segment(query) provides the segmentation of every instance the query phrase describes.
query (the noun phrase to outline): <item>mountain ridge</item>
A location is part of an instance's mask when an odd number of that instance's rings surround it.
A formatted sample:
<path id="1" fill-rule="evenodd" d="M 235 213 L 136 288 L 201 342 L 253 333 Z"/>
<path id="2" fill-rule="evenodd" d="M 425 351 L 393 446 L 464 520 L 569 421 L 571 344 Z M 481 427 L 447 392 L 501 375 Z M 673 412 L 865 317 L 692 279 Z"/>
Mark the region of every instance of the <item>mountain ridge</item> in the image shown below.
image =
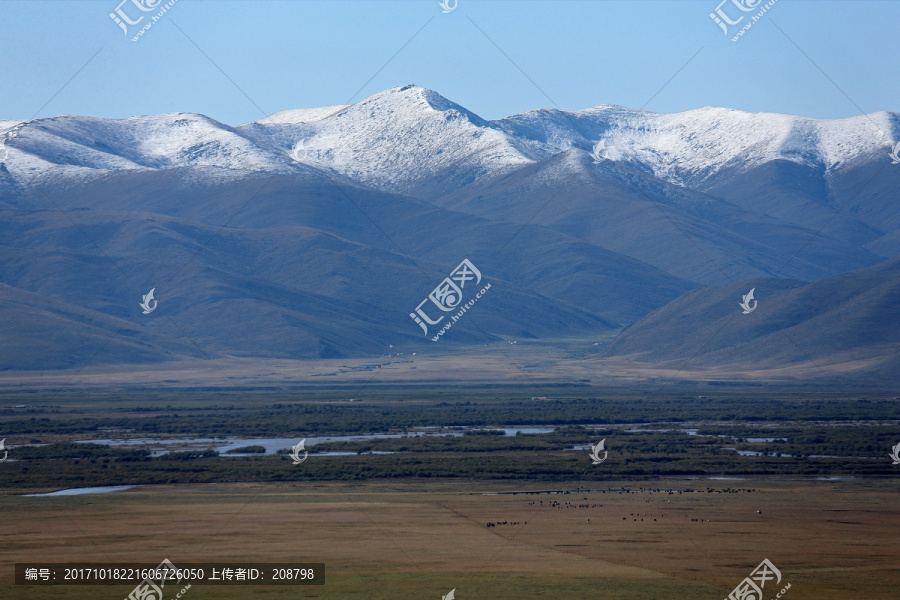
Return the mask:
<path id="1" fill-rule="evenodd" d="M 703 190 L 719 185 L 717 163 L 748 168 L 777 159 L 834 169 L 844 167 L 878 151 L 887 150 L 900 136 L 900 115 L 884 111 L 839 119 L 820 119 L 776 113 L 755 113 L 720 107 L 703 107 L 675 113 L 657 113 L 605 104 L 575 111 L 536 109 L 489 122 L 430 89 L 409 85 L 378 92 L 354 104 L 281 111 L 252 123 L 230 126 L 198 113 L 177 113 L 113 119 L 67 115 L 24 121 L 0 121 L 0 134 L 6 148 L 40 154 L 40 140 L 22 138 L 24 133 L 37 138 L 35 129 L 86 148 L 79 156 L 69 153 L 68 160 L 78 160 L 94 168 L 126 168 L 129 163 L 91 155 L 90 140 L 77 136 L 79 128 L 90 122 L 96 132 L 108 130 L 103 146 L 114 152 L 103 152 L 127 160 L 108 140 L 127 141 L 129 130 L 143 125 L 143 131 L 152 133 L 167 124 L 171 128 L 193 129 L 180 132 L 193 143 L 182 147 L 172 144 L 173 136 L 157 137 L 154 149 L 160 157 L 175 155 L 183 162 L 158 164 L 163 168 L 189 165 L 238 166 L 237 153 L 252 160 L 240 168 L 280 171 L 297 162 L 289 156 L 293 144 L 285 145 L 282 139 L 287 134 L 296 143 L 309 133 L 308 150 L 319 153 L 316 162 L 349 176 L 351 158 L 370 161 L 382 151 L 372 127 L 360 129 L 361 123 L 375 118 L 374 129 L 395 126 L 394 133 L 405 128 L 425 138 L 419 127 L 427 125 L 434 134 L 434 116 L 450 123 L 462 119 L 472 127 L 452 130 L 439 138 L 442 145 L 458 133 L 490 138 L 477 149 L 484 154 L 481 166 L 501 171 L 511 165 L 523 165 L 576 147 L 589 152 L 600 140 L 617 153 L 618 160 L 647 168 L 658 178 Z M 380 163 L 381 176 L 357 172 L 374 185 L 403 184 L 404 179 Z M 338 152 L 333 140 L 342 129 L 349 134 L 344 142 L 359 140 L 355 147 Z M 47 159 L 67 160 L 66 153 L 50 153 Z M 197 127 L 199 120 L 211 127 Z M 69 123 L 69 130 L 57 125 Z"/>
<path id="2" fill-rule="evenodd" d="M 606 104 L 578 111 L 536 109 L 491 122 L 429 89 L 401 85 L 351 104 L 283 111 L 234 127 L 193 112 L 111 119 L 71 116 L 0 122 L 0 285 L 10 331 L 24 339 L 19 353 L 14 339 L 0 350 L 0 369 L 77 366 L 78 360 L 152 362 L 212 357 L 312 358 L 378 356 L 393 344 L 426 352 L 433 344 L 409 315 L 464 258 L 473 261 L 493 287 L 440 342 L 441 347 L 462 348 L 513 340 L 577 344 L 619 336 L 603 351 L 612 357 L 642 356 L 672 363 L 672 341 L 706 335 L 719 311 L 738 311 L 732 296 L 749 281 L 780 290 L 785 327 L 810 344 L 836 340 L 827 357 L 865 353 L 866 340 L 847 331 L 846 321 L 867 332 L 896 326 L 882 323 L 900 250 L 900 170 L 891 168 L 887 148 L 900 131 L 896 112 L 828 121 L 710 107 L 666 115 Z M 773 333 L 754 328 L 698 358 L 713 365 L 730 365 L 743 356 L 771 366 L 822 353 L 783 345 L 770 357 L 752 345 Z M 790 308 L 787 298 L 809 303 L 812 296 L 789 291 L 816 285 L 844 302 L 822 314 Z M 160 309 L 142 316 L 136 302 L 155 286 Z M 890 335 L 867 350 L 886 353 L 894 342 Z M 692 324 L 688 331 L 673 329 L 661 315 Z M 105 351 L 94 343 L 105 334 L 117 340 Z M 39 344 L 43 317 L 49 342 Z M 838 294 L 838 277 L 853 291 Z M 117 329 L 139 339 L 119 341 Z"/>

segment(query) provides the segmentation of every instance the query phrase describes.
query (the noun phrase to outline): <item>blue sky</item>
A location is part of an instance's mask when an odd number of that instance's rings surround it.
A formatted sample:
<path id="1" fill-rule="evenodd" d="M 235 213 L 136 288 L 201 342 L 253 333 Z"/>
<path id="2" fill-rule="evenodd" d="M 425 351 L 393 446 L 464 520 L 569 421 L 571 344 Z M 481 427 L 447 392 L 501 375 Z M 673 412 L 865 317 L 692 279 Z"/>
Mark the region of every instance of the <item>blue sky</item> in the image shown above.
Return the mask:
<path id="1" fill-rule="evenodd" d="M 234 126 L 283 109 L 347 103 L 390 87 L 410 83 L 428 87 L 490 120 L 534 108 L 556 106 L 570 111 L 607 102 L 664 113 L 712 105 L 831 118 L 884 110 L 900 112 L 900 53 L 897 42 L 900 1 L 779 0 L 735 44 L 709 17 L 721 1 L 459 0 L 456 10 L 443 15 L 437 0 L 353 1 L 180 0 L 135 43 L 109 17 L 121 0 L 62 1 L 0 0 L 0 43 L 3 51 L 0 119 L 23 119 L 68 113 L 112 117 L 173 112 L 199 112 Z M 733 20 L 744 13 L 743 26 L 756 11 L 742 13 L 728 0 L 722 9 Z M 143 13 L 128 1 L 121 7 L 133 20 Z"/>

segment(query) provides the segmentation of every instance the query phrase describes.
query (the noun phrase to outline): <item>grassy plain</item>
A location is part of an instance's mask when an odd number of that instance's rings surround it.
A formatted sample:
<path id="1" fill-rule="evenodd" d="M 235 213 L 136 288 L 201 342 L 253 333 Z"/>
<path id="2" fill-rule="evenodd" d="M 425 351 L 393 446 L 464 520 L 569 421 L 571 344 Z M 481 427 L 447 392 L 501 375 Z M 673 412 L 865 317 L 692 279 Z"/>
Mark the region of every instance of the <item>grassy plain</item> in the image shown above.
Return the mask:
<path id="1" fill-rule="evenodd" d="M 605 390 L 561 386 L 539 396 L 503 386 L 464 390 L 448 387 L 309 391 L 128 390 L 37 392 L 12 391 L 0 396 L 0 428 L 10 450 L 10 460 L 0 466 L 0 600 L 122 600 L 134 586 L 13 586 L 13 565 L 18 562 L 158 563 L 165 557 L 178 564 L 213 561 L 326 563 L 325 586 L 193 586 L 182 599 L 437 599 L 455 588 L 458 600 L 691 600 L 724 598 L 766 557 L 774 563 L 791 586 L 782 600 L 895 600 L 900 586 L 900 466 L 892 466 L 887 451 L 900 440 L 900 405 L 893 390 L 847 394 L 843 390 L 706 385 L 696 388 Z M 295 468 L 283 455 L 233 457 L 202 449 L 151 457 L 147 449 L 73 443 L 84 439 L 192 437 L 288 438 L 385 432 L 404 434 L 426 428 L 484 428 L 511 425 L 551 425 L 553 433 L 513 436 L 482 434 L 324 443 L 313 448 L 308 461 Z M 59 488 L 140 483 L 134 489 L 103 495 L 27 497 L 22 494 Z M 610 460 L 591 466 L 584 446 L 606 437 Z M 773 600 L 780 589 L 766 587 L 764 600 Z M 348 455 L 326 456 L 324 451 L 346 451 Z"/>
<path id="2" fill-rule="evenodd" d="M 40 588 L 12 586 L 12 564 L 25 561 L 158 562 L 166 556 L 175 563 L 226 560 L 250 562 L 318 561 L 326 564 L 324 587 L 193 586 L 184 597 L 198 600 L 258 598 L 387 599 L 439 598 L 455 587 L 458 599 L 553 599 L 716 600 L 723 598 L 766 557 L 781 570 L 788 600 L 847 598 L 894 599 L 900 586 L 900 506 L 896 501 L 900 486 L 896 480 L 821 482 L 779 481 L 657 481 L 649 492 L 633 482 L 568 484 L 554 489 L 576 490 L 580 484 L 594 489 L 563 494 L 507 494 L 552 489 L 540 484 L 456 480 L 421 482 L 308 483 L 147 486 L 107 495 L 64 497 L 0 496 L 0 596 L 6 599 L 118 599 L 126 597 L 132 586 L 63 586 Z"/>

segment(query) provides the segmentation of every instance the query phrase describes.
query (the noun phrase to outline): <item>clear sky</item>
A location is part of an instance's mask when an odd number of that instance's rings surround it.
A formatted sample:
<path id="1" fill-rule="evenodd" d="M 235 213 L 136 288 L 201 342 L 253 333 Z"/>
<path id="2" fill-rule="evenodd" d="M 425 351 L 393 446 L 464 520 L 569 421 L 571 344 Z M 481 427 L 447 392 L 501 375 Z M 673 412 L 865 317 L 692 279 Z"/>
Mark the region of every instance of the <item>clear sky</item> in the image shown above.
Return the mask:
<path id="1" fill-rule="evenodd" d="M 129 40 L 168 0 L 146 13 L 132 3 L 155 4 L 161 0 L 126 0 L 120 9 L 131 20 L 146 16 L 126 34 L 110 17 L 122 0 L 0 0 L 0 119 L 22 119 L 67 114 L 113 117 L 174 112 L 199 112 L 234 126 L 283 109 L 342 104 L 406 82 L 428 87 L 490 120 L 531 109 L 554 106 L 571 110 L 607 103 L 670 113 L 709 105 L 831 118 L 884 110 L 900 112 L 900 1 L 779 0 L 735 43 L 730 37 L 769 1 L 727 0 L 720 8 L 731 21 L 745 16 L 726 36 L 710 17 L 721 1 L 459 0 L 456 9 L 444 15 L 437 1 L 179 0 L 135 43 Z M 735 2 L 757 7 L 744 13 Z"/>

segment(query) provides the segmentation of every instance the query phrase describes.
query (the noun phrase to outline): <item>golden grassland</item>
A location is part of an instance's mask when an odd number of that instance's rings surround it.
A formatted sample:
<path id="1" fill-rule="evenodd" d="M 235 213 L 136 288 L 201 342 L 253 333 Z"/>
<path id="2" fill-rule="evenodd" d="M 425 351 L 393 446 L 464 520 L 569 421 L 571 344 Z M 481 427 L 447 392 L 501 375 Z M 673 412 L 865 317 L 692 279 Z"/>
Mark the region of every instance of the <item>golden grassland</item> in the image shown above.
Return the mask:
<path id="1" fill-rule="evenodd" d="M 32 498 L 0 495 L 0 599 L 124 599 L 133 586 L 60 586 L 40 588 L 13 585 L 13 564 L 31 561 L 116 563 L 201 562 L 222 560 L 250 562 L 325 562 L 325 586 L 192 586 L 184 599 L 303 598 L 438 599 L 455 587 L 458 600 L 479 599 L 721 600 L 766 557 L 784 574 L 780 587 L 767 586 L 765 600 L 771 600 L 783 585 L 791 583 L 786 600 L 847 598 L 873 600 L 896 599 L 900 583 L 900 481 L 789 482 L 785 481 L 682 481 L 646 483 L 659 490 L 695 488 L 698 492 L 677 493 L 598 491 L 563 494 L 493 495 L 497 492 L 547 489 L 547 485 L 491 482 L 372 482 L 360 484 L 241 484 L 149 486 L 106 495 Z M 619 490 L 620 484 L 594 484 L 593 489 Z M 752 492 L 726 493 L 727 488 L 753 488 Z M 626 483 L 632 491 L 641 484 Z"/>

